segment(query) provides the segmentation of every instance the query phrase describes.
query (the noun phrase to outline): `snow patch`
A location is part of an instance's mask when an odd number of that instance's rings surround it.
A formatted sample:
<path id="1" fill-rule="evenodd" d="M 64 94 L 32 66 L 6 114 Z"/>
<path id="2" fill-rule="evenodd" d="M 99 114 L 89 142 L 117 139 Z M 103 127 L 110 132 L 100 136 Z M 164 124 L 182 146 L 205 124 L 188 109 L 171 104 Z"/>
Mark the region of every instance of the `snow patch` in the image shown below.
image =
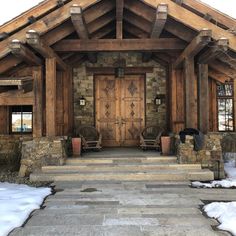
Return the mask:
<path id="1" fill-rule="evenodd" d="M 15 228 L 21 226 L 27 219 L 32 211 L 36 209 L 39 209 L 45 197 L 51 194 L 51 188 L 38 188 L 30 187 L 26 185 L 13 184 L 7 183 L 0 183 L 0 213 L 1 211 L 0 218 L 0 236 L 5 236 Z"/>
<path id="2" fill-rule="evenodd" d="M 236 236 L 236 202 L 223 203 L 221 202 L 215 202 L 204 206 L 204 210 L 207 214 L 209 217 L 217 219 L 220 223 L 220 224 L 218 227 L 219 229 L 228 231 L 232 233 L 232 234 Z"/>

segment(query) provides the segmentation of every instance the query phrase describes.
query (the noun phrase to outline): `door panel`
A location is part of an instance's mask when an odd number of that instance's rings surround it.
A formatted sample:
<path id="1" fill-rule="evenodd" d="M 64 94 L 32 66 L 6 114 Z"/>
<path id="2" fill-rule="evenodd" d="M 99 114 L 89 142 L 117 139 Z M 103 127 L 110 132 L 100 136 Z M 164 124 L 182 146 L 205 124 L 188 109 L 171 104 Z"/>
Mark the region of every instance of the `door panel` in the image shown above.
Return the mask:
<path id="1" fill-rule="evenodd" d="M 112 76 L 100 76 L 96 78 L 95 88 L 96 94 L 96 124 L 97 128 L 102 135 L 103 145 L 106 146 L 120 146 L 119 128 L 116 124 L 116 118 L 118 114 L 119 106 L 118 99 L 118 84 L 117 86 L 118 81 Z"/>
<path id="2" fill-rule="evenodd" d="M 127 146 L 135 146 L 139 144 L 139 137 L 140 133 L 144 126 L 144 118 L 145 114 L 144 107 L 144 76 L 127 76 L 121 81 L 122 85 L 121 108 L 121 116 L 123 119 L 124 126 L 121 131 L 122 141 L 122 145 Z"/>
<path id="3" fill-rule="evenodd" d="M 103 137 L 103 146 L 135 146 L 139 144 L 139 135 L 144 126 L 145 122 L 144 117 L 145 117 L 144 104 L 144 76 L 127 76 L 122 79 L 115 79 L 114 76 L 97 76 L 95 80 L 96 102 L 96 124 L 97 128 L 101 133 Z"/>

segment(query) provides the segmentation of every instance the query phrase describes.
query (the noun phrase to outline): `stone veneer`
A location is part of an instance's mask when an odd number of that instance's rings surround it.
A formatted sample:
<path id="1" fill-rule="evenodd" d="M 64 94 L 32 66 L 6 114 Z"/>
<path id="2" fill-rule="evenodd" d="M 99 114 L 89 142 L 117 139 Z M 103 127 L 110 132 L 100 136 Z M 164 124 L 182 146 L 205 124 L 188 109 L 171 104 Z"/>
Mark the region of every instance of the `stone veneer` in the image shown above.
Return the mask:
<path id="1" fill-rule="evenodd" d="M 204 146 L 202 150 L 198 151 L 194 151 L 194 141 L 193 136 L 188 136 L 187 134 L 186 138 L 185 143 L 181 143 L 179 139 L 179 136 L 176 136 L 177 140 L 177 154 L 178 160 L 180 164 L 201 164 L 204 169 L 204 167 L 208 168 L 214 172 L 215 179 L 221 179 L 225 177 L 224 168 L 224 164 L 222 156 L 222 149 L 221 145 L 222 135 L 221 133 L 207 133 L 209 134 L 205 135 Z"/>
<path id="2" fill-rule="evenodd" d="M 51 138 L 47 137 L 43 137 L 41 138 L 34 138 L 33 140 L 29 141 L 24 141 L 22 144 L 22 150 L 21 165 L 20 169 L 19 174 L 20 177 L 29 176 L 29 174 L 35 171 L 40 171 L 42 166 L 49 165 L 63 165 L 65 161 L 66 157 L 65 148 L 65 141 L 63 138 L 59 137 L 55 137 Z"/>
<path id="3" fill-rule="evenodd" d="M 86 67 L 114 67 L 115 63 L 119 58 L 119 53 L 99 53 L 97 63 L 93 64 L 86 62 L 82 64 L 78 67 L 74 68 L 73 78 L 74 84 L 74 103 L 75 129 L 78 130 L 79 126 L 84 125 L 95 125 L 94 108 L 94 76 L 86 72 Z M 142 53 L 121 53 L 120 58 L 126 58 L 126 67 L 142 67 L 153 67 L 153 73 L 146 73 L 146 125 L 158 125 L 166 128 L 166 105 L 162 104 L 159 108 L 157 113 L 156 107 L 154 104 L 154 99 L 157 94 L 166 94 L 166 69 L 159 64 L 153 61 L 146 63 L 142 62 Z M 83 96 L 86 100 L 86 106 L 82 108 L 79 104 L 79 99 Z"/>
<path id="4" fill-rule="evenodd" d="M 33 138 L 29 136 L 9 135 L 0 135 L 0 165 L 6 165 L 10 167 L 11 169 L 16 170 L 19 168 L 21 156 L 21 151 L 22 141 L 31 139 Z"/>

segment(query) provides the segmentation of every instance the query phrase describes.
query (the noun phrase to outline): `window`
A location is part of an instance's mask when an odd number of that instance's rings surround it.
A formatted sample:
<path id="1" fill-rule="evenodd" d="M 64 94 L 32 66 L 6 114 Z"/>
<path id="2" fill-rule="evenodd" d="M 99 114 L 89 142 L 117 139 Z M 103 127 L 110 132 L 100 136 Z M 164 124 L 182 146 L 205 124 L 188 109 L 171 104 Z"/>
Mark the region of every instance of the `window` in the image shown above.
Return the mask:
<path id="1" fill-rule="evenodd" d="M 234 113 L 233 100 L 234 96 L 233 91 L 233 83 L 229 82 L 228 82 L 224 84 L 218 84 L 217 87 L 217 95 L 218 115 L 218 130 L 221 131 L 234 131 Z"/>
<path id="2" fill-rule="evenodd" d="M 11 109 L 11 123 L 10 121 L 11 127 L 10 126 L 11 133 L 32 133 L 32 106 L 12 106 Z"/>

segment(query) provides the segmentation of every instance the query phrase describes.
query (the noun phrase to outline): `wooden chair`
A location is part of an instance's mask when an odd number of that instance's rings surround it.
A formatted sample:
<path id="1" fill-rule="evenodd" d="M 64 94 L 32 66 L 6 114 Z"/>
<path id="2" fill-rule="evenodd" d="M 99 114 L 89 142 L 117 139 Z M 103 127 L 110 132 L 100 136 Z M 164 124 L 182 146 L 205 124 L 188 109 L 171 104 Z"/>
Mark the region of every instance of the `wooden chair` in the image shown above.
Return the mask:
<path id="1" fill-rule="evenodd" d="M 91 126 L 84 126 L 79 129 L 79 136 L 81 137 L 82 145 L 82 149 L 85 150 L 93 149 L 96 150 L 100 150 L 102 148 L 101 143 L 102 139 L 102 135 L 97 131 L 95 127 Z"/>
<path id="2" fill-rule="evenodd" d="M 144 129 L 140 135 L 140 147 L 144 150 L 149 149 L 153 149 L 160 150 L 160 145 L 161 141 L 160 141 L 162 133 L 164 132 L 163 128 L 161 128 L 157 126 L 149 126 L 145 128 Z"/>

